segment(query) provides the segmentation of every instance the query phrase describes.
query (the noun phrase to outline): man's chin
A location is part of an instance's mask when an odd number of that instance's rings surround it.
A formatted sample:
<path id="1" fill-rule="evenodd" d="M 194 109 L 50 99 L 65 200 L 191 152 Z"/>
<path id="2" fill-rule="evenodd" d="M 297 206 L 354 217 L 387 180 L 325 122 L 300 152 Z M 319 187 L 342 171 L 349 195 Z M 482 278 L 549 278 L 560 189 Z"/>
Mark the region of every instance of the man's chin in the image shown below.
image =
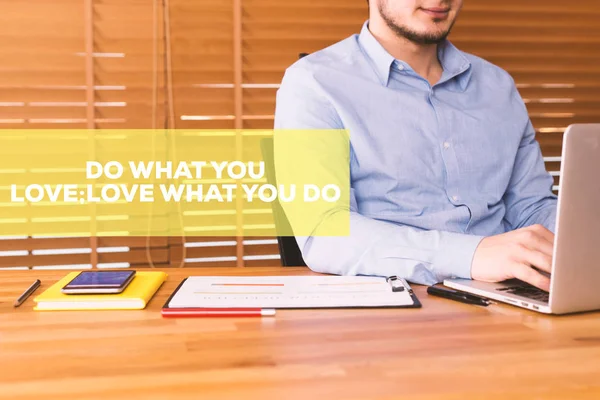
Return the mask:
<path id="1" fill-rule="evenodd" d="M 443 21 L 438 24 L 433 23 L 429 20 L 421 26 L 422 29 L 413 31 L 414 37 L 420 39 L 420 41 L 430 43 L 440 43 L 446 40 L 452 28 L 453 23 L 448 21 Z"/>
<path id="2" fill-rule="evenodd" d="M 406 38 L 416 43 L 421 44 L 437 44 L 441 43 L 445 41 L 448 35 L 447 33 L 432 32 L 430 33 L 427 32 L 423 33 L 416 33 L 412 35 L 405 35 Z"/>
<path id="3" fill-rule="evenodd" d="M 446 29 L 439 29 L 442 27 L 429 24 L 422 26 L 423 30 L 411 29 L 410 27 L 397 24 L 390 18 L 383 14 L 381 15 L 388 26 L 394 31 L 398 37 L 402 37 L 416 44 L 423 45 L 439 44 L 443 42 L 449 34 L 450 28 Z"/>

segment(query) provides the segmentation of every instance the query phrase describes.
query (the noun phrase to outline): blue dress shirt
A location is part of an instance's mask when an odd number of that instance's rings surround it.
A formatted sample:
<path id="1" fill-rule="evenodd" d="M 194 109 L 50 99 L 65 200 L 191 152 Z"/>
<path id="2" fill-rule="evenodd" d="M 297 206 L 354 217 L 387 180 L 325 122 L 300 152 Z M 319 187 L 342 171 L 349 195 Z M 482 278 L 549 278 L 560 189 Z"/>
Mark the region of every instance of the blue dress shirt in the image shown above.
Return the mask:
<path id="1" fill-rule="evenodd" d="M 432 284 L 451 277 L 469 278 L 473 255 L 482 238 L 539 223 L 554 231 L 556 212 L 556 198 L 551 191 L 553 180 L 545 169 L 541 152 L 525 106 L 510 75 L 500 68 L 478 57 L 461 52 L 448 41 L 438 46 L 438 57 L 443 69 L 441 80 L 432 86 L 406 63 L 391 56 L 370 33 L 367 20 L 360 33 L 303 58 L 287 69 L 277 96 L 275 129 L 347 129 L 350 134 L 351 153 L 350 157 L 351 195 L 350 220 L 351 234 L 347 237 L 296 237 L 305 261 L 314 271 L 344 275 L 397 275 L 417 283 Z"/>

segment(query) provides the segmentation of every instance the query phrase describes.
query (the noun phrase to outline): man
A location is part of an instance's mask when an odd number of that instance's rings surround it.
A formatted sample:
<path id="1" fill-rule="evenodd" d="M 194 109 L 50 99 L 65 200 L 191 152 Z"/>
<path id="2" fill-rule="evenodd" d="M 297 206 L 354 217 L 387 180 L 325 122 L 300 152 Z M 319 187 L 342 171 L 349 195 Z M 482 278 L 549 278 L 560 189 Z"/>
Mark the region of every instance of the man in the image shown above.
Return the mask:
<path id="1" fill-rule="evenodd" d="M 346 129 L 350 131 L 351 149 L 350 164 L 351 182 L 350 237 L 297 237 L 299 246 L 308 265 L 315 271 L 338 274 L 399 275 L 417 283 L 432 284 L 452 277 L 469 278 L 493 282 L 517 278 L 549 291 L 549 278 L 538 271 L 550 272 L 553 247 L 557 198 L 551 193 L 552 179 L 545 170 L 539 146 L 525 106 L 509 74 L 480 58 L 461 52 L 446 40 L 462 6 L 463 0 L 370 0 L 370 16 L 360 33 L 302 59 L 288 69 L 278 92 L 275 125 L 277 129 Z"/>

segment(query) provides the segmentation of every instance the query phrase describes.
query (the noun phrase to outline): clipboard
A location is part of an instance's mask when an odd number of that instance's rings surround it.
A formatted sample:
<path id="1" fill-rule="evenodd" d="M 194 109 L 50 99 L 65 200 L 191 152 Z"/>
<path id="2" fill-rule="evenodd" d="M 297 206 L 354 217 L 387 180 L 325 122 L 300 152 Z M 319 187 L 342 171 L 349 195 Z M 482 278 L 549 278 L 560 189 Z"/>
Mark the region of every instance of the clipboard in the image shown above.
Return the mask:
<path id="1" fill-rule="evenodd" d="M 404 279 L 394 276 L 390 277 L 338 276 L 259 276 L 253 277 L 243 276 L 205 276 L 207 277 L 191 276 L 183 280 L 165 302 L 163 309 L 224 308 L 322 309 L 351 308 L 422 308 L 421 303 L 409 284 Z"/>

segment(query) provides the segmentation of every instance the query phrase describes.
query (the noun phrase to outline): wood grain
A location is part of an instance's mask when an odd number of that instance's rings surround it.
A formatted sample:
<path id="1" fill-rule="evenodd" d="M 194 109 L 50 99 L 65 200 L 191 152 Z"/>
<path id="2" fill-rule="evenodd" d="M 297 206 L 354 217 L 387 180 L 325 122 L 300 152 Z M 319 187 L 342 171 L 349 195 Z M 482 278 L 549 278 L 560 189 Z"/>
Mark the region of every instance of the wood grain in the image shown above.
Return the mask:
<path id="1" fill-rule="evenodd" d="M 43 280 L 39 293 L 64 275 L 66 271 L 0 271 L 0 398 L 13 400 L 34 399 L 245 399 L 521 399 L 600 399 L 600 313 L 590 313 L 560 317 L 546 316 L 504 305 L 495 305 L 485 308 L 429 297 L 423 287 L 414 286 L 423 305 L 422 309 L 335 310 L 280 310 L 275 318 L 162 319 L 159 311 L 168 296 L 182 279 L 190 275 L 305 275 L 313 273 L 304 268 L 245 268 L 165 269 L 170 277 L 144 311 L 34 312 L 32 298 L 15 310 L 11 303 L 36 278 Z"/>

